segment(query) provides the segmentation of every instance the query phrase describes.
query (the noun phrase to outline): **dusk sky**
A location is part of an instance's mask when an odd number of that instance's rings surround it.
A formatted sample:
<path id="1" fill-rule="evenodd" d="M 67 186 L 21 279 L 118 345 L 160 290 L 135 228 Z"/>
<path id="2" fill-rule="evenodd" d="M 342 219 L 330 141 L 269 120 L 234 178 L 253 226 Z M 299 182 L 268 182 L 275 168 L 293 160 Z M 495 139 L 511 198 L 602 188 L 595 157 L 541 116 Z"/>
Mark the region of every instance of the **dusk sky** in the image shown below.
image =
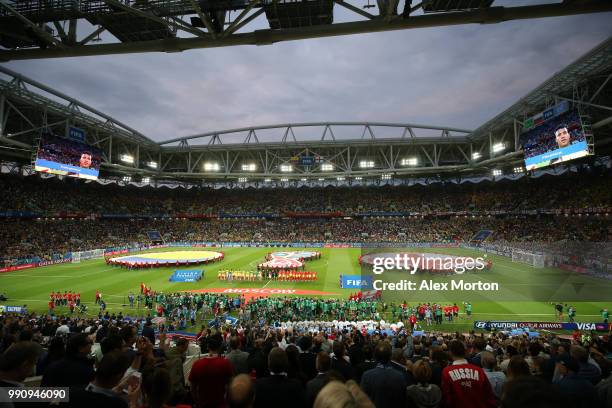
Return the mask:
<path id="1" fill-rule="evenodd" d="M 431 124 L 474 129 L 503 110 L 555 73 L 612 35 L 611 13 L 518 21 L 489 25 L 470 25 L 409 30 L 287 42 L 266 46 L 247 46 L 197 50 L 168 54 L 137 54 L 9 62 L 5 66 L 80 100 L 136 129 L 155 140 L 160 140 L 231 128 L 294 122 L 345 121 L 366 121 Z M 266 21 L 259 19 L 253 24 L 264 29 Z M 337 20 L 347 20 L 347 13 L 339 13 Z"/>

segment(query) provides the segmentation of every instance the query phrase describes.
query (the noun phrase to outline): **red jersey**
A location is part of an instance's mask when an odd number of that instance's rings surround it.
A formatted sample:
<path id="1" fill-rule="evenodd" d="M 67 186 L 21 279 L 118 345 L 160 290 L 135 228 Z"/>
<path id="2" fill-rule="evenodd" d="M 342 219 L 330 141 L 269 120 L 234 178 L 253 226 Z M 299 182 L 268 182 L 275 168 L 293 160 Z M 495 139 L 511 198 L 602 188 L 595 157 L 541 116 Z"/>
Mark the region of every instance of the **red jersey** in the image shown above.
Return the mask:
<path id="1" fill-rule="evenodd" d="M 497 403 L 487 376 L 482 368 L 467 362 L 467 360 L 457 360 L 451 365 L 444 368 L 442 372 L 442 378 L 441 387 L 444 398 L 444 406 L 447 408 L 493 408 L 497 407 Z"/>
<path id="2" fill-rule="evenodd" d="M 198 396 L 197 407 L 226 407 L 225 396 L 225 390 L 231 379 L 233 374 L 233 369 L 230 361 L 223 357 L 210 357 L 200 359 L 193 364 L 189 377 L 189 382 L 197 387 L 198 391 Z"/>

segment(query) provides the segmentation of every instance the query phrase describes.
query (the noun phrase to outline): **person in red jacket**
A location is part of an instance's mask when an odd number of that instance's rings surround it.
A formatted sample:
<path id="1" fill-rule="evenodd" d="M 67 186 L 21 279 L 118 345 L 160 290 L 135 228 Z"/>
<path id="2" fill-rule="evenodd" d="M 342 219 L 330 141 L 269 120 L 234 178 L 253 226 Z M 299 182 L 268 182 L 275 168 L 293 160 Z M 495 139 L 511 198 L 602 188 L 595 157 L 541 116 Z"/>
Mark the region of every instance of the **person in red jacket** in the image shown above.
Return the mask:
<path id="1" fill-rule="evenodd" d="M 417 319 L 413 312 L 409 318 L 409 321 L 411 326 L 411 330 L 414 331 L 415 329 L 416 323 L 417 325 Z"/>
<path id="2" fill-rule="evenodd" d="M 466 351 L 463 343 L 458 340 L 453 340 L 449 345 L 449 351 L 453 360 L 452 364 L 444 368 L 442 372 L 442 391 L 445 408 L 495 408 L 497 405 L 490 383 L 483 369 L 475 365 L 469 363 L 465 358 Z"/>

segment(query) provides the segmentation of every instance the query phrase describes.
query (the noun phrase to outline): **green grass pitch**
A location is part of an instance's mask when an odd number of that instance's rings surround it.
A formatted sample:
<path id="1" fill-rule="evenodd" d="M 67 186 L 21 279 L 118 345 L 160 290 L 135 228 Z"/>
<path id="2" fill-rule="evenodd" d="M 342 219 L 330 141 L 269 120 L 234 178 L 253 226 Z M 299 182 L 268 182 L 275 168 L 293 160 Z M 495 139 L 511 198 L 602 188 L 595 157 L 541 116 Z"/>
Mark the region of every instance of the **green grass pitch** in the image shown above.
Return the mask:
<path id="1" fill-rule="evenodd" d="M 140 270 L 130 270 L 106 265 L 102 259 L 86 261 L 75 264 L 63 264 L 0 274 L 0 291 L 10 299 L 2 304 L 17 306 L 27 304 L 29 311 L 46 312 L 49 292 L 71 290 L 82 293 L 82 301 L 88 305 L 90 315 L 97 314 L 98 308 L 94 303 L 95 291 L 100 289 L 111 313 L 120 311 L 132 315 L 145 315 L 145 310 L 132 310 L 124 306 L 129 290 L 137 294 L 141 281 L 156 291 L 170 292 L 209 288 L 258 288 L 307 289 L 336 293 L 338 298 L 346 298 L 356 290 L 339 289 L 339 274 L 360 274 L 358 260 L 361 250 L 340 248 L 311 249 L 322 252 L 322 259 L 307 262 L 306 269 L 318 272 L 317 282 L 297 283 L 269 281 L 257 282 L 226 282 L 217 280 L 217 272 L 224 269 L 245 270 L 255 270 L 257 264 L 262 262 L 267 252 L 303 249 L 243 248 L 224 248 L 225 259 L 214 264 L 179 268 L 184 269 L 204 269 L 204 276 L 201 281 L 193 283 L 172 283 L 167 280 L 176 268 L 169 267 Z M 574 305 L 577 309 L 577 321 L 588 322 L 601 322 L 599 311 L 604 307 L 612 309 L 612 282 L 596 278 L 548 268 L 536 269 L 500 256 L 489 255 L 488 259 L 494 262 L 491 270 L 475 274 L 465 274 L 460 277 L 466 280 L 478 280 L 498 281 L 503 289 L 497 296 L 483 296 L 476 294 L 461 294 L 460 298 L 473 304 L 473 320 L 550 321 L 556 321 L 552 304 L 535 294 L 545 290 L 552 300 Z M 473 323 L 462 316 L 459 320 L 442 325 L 441 329 L 447 331 L 470 330 Z M 412 251 L 438 252 L 454 255 L 483 256 L 480 252 L 463 249 L 420 249 Z M 595 292 L 597 301 L 579 301 L 575 297 L 568 301 L 565 294 L 578 288 L 588 294 Z M 431 295 L 430 301 L 448 303 L 459 299 L 446 299 L 441 295 Z M 418 302 L 407 291 L 405 299 L 410 305 Z M 59 307 L 55 313 L 66 313 L 66 308 Z M 452 277 L 433 277 L 438 282 Z M 164 250 L 186 250 L 168 248 Z"/>

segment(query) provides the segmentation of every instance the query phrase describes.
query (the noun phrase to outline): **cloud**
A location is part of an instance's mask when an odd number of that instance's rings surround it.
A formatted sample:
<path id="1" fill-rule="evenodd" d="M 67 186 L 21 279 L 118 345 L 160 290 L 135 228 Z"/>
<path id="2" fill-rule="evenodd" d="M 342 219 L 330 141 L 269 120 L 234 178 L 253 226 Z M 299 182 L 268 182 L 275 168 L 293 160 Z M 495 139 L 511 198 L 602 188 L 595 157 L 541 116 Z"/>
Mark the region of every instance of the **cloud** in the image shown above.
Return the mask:
<path id="1" fill-rule="evenodd" d="M 230 128 L 292 122 L 327 121 L 370 121 L 407 122 L 475 128 L 509 106 L 539 84 L 612 34 L 608 14 L 506 22 L 501 24 L 443 27 L 295 41 L 260 47 L 246 46 L 198 50 L 169 54 L 141 54 L 10 62 L 8 67 L 78 99 L 110 115 L 156 140 L 160 140 Z"/>

